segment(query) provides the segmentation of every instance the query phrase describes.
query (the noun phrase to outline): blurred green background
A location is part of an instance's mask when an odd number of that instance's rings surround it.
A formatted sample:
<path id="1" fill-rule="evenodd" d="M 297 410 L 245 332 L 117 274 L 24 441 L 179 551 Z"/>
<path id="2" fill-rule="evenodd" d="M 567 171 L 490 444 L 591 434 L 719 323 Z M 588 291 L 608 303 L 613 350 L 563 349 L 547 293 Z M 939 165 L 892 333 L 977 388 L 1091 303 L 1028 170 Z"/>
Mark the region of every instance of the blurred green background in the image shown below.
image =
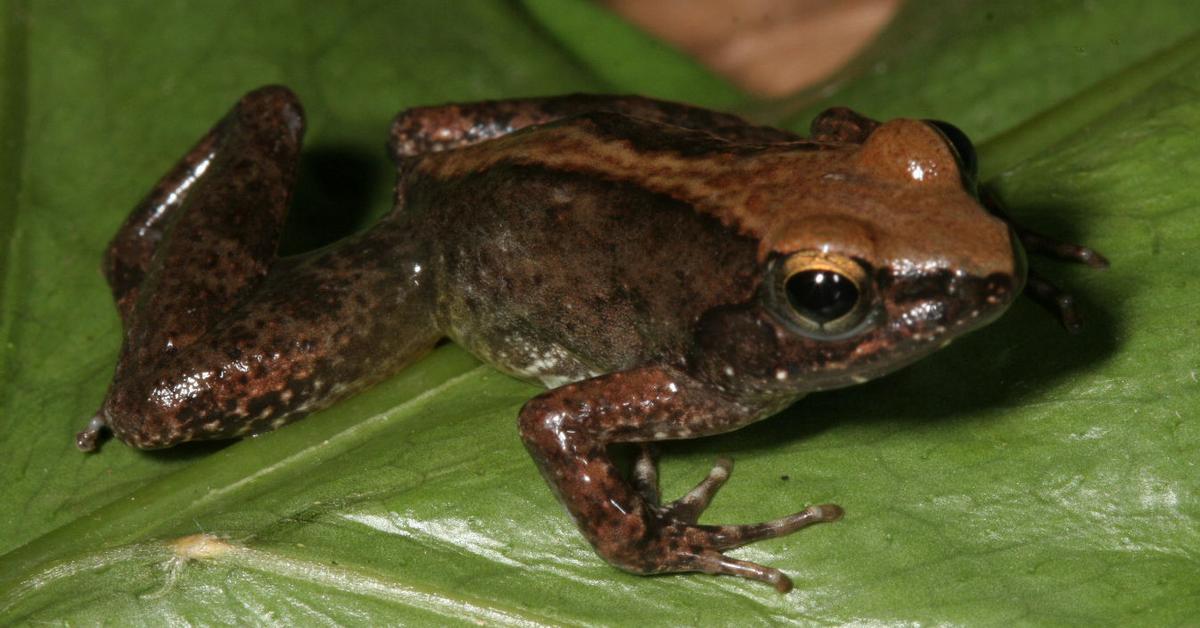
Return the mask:
<path id="1" fill-rule="evenodd" d="M 71 2 L 5 0 L 0 45 L 0 445 L 0 623 L 707 623 L 1186 624 L 1200 613 L 1195 413 L 1200 406 L 1200 158 L 1196 4 L 1185 2 L 914 2 L 844 73 L 804 93 L 770 102 L 743 94 L 684 56 L 592 4 L 554 0 L 438 2 Z M 639 578 L 610 568 L 593 554 L 542 481 L 515 434 L 515 411 L 537 390 L 499 375 L 452 346 L 369 392 L 273 434 L 225 446 L 194 446 L 147 454 L 110 442 L 95 456 L 75 452 L 72 438 L 103 397 L 120 341 L 120 325 L 98 268 L 100 252 L 128 210 L 169 165 L 244 92 L 264 83 L 286 83 L 302 97 L 310 120 L 306 152 L 287 248 L 303 250 L 359 228 L 387 209 L 391 175 L 381 147 L 391 115 L 412 105 L 581 91 L 633 92 L 737 110 L 797 130 L 822 106 L 842 103 L 879 118 L 909 116 L 951 119 L 980 142 L 985 171 L 1018 218 L 1036 228 L 1093 245 L 1114 261 L 1106 274 L 1045 262 L 1039 268 L 1077 293 L 1089 323 L 1083 334 L 1068 337 L 1043 311 L 1024 301 L 997 323 L 893 377 L 807 399 L 781 415 L 732 435 L 665 446 L 662 474 L 667 496 L 686 490 L 720 454 L 736 458 L 738 470 L 704 521 L 730 523 L 768 519 L 808 503 L 837 502 L 848 510 L 844 521 L 739 550 L 736 555 L 785 569 L 798 583 L 790 595 L 736 579 L 697 575 Z M 199 534 L 218 540 L 204 552 L 179 539 Z"/>

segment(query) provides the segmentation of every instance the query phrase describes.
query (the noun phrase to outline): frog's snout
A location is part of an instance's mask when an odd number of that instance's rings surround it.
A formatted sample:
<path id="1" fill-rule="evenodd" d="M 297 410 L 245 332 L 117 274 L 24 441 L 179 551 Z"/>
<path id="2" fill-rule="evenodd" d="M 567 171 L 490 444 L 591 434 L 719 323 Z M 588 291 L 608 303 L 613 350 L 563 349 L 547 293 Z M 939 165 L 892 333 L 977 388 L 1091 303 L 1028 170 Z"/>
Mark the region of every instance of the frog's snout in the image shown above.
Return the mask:
<path id="1" fill-rule="evenodd" d="M 945 321 L 960 329 L 959 333 L 980 327 L 997 319 L 1011 304 L 1020 292 L 1019 279 L 1007 273 L 995 273 L 985 277 L 966 277 L 956 292 L 958 296 L 958 307 L 949 308 L 956 313 L 951 321 Z"/>
<path id="2" fill-rule="evenodd" d="M 903 329 L 908 337 L 925 342 L 956 336 L 989 323 L 999 317 L 1015 299 L 1020 287 L 1014 277 L 1007 273 L 995 273 L 982 277 L 960 273 L 944 272 L 913 280 L 898 283 L 883 296 L 889 303 L 890 317 L 897 329 Z"/>
<path id="3" fill-rule="evenodd" d="M 1019 290 L 1014 284 L 1013 277 L 1006 275 L 997 273 L 984 280 L 982 291 L 982 300 L 990 306 L 1005 306 L 1012 302 Z"/>

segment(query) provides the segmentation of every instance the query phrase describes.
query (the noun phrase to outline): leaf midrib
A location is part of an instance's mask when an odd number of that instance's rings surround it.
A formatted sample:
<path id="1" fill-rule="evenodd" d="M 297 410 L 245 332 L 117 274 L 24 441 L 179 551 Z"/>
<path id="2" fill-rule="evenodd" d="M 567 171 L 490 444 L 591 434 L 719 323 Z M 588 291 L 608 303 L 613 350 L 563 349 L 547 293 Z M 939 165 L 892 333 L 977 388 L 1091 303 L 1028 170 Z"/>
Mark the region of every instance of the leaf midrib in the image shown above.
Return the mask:
<path id="1" fill-rule="evenodd" d="M 56 563 L 81 546 L 87 547 L 89 539 L 101 539 L 100 544 L 112 546 L 160 531 L 213 501 L 237 491 L 280 471 L 292 468 L 317 456 L 328 456 L 332 447 L 368 437 L 395 417 L 405 414 L 450 388 L 485 371 L 488 367 L 480 365 L 454 375 L 427 390 L 353 424 L 330 437 L 309 444 L 248 476 L 240 478 L 220 488 L 213 487 L 211 466 L 221 466 L 219 455 L 189 466 L 124 495 L 91 513 L 53 530 L 0 557 L 0 590 L 11 591 L 45 573 L 47 562 Z M 135 525 L 147 516 L 139 510 L 148 507 L 175 513 L 165 521 L 152 518 L 147 525 Z M 201 496 L 171 488 L 182 484 L 208 487 Z M 209 481 L 199 484 L 188 481 L 189 476 L 207 477 Z M 134 525 L 122 525 L 131 515 L 134 519 Z"/>

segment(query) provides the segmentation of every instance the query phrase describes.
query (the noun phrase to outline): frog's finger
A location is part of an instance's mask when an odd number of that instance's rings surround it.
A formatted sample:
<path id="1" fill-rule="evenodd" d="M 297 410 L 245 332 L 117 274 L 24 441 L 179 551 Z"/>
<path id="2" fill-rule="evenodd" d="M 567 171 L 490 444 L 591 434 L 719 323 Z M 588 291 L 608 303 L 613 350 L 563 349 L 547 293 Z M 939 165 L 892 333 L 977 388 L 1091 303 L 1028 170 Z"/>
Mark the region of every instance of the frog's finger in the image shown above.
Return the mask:
<path id="1" fill-rule="evenodd" d="M 1078 333 L 1083 327 L 1083 318 L 1077 309 L 1074 297 L 1030 268 L 1027 275 L 1025 294 L 1037 303 L 1057 316 L 1061 323 L 1069 333 Z"/>
<path id="2" fill-rule="evenodd" d="M 1109 265 L 1108 259 L 1092 248 L 1077 244 L 1065 242 L 1030 229 L 1020 224 L 1009 215 L 996 193 L 991 188 L 985 187 L 980 190 L 980 201 L 989 212 L 1006 222 L 1016 235 L 1028 253 L 1050 257 L 1061 260 L 1085 264 L 1095 269 L 1106 269 Z"/>
<path id="3" fill-rule="evenodd" d="M 1080 263 L 1096 269 L 1106 269 L 1110 266 L 1108 260 L 1101 254 L 1092 248 L 1077 244 L 1064 242 L 1022 227 L 1016 227 L 1018 237 L 1029 253 L 1041 255 L 1065 261 Z"/>
<path id="4" fill-rule="evenodd" d="M 728 458 L 720 458 L 705 478 L 684 496 L 665 507 L 665 514 L 677 521 L 690 524 L 694 524 L 709 505 L 712 499 L 728 479 L 732 471 L 732 460 Z"/>
<path id="5" fill-rule="evenodd" d="M 639 453 L 633 469 L 632 482 L 635 489 L 650 505 L 657 506 L 661 505 L 661 496 L 659 480 L 657 469 L 657 453 L 652 445 L 648 443 L 640 443 Z"/>
<path id="6" fill-rule="evenodd" d="M 698 526 L 709 534 L 711 547 L 718 550 L 732 549 L 765 539 L 780 537 L 817 523 L 832 522 L 841 518 L 844 513 L 842 508 L 834 504 L 812 505 L 802 511 L 770 521 L 756 524 L 730 525 Z"/>

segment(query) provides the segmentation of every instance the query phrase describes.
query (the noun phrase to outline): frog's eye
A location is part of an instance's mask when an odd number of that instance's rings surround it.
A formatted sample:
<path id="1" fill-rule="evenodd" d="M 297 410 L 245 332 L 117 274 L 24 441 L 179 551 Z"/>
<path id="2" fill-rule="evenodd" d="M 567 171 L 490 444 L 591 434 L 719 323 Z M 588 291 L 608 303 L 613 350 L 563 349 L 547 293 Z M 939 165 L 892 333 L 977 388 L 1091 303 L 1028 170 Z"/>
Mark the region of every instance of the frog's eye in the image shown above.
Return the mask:
<path id="1" fill-rule="evenodd" d="M 925 121 L 943 136 L 956 154 L 957 159 L 965 177 L 973 181 L 978 177 L 978 159 L 972 143 L 965 133 L 956 126 L 944 121 L 930 119 Z"/>
<path id="2" fill-rule="evenodd" d="M 823 338 L 839 337 L 858 331 L 870 311 L 871 296 L 869 279 L 866 270 L 859 264 L 848 258 L 829 254 L 799 253 L 786 258 L 775 270 L 775 278 L 772 282 L 772 299 L 775 311 L 780 311 L 805 334 Z"/>

